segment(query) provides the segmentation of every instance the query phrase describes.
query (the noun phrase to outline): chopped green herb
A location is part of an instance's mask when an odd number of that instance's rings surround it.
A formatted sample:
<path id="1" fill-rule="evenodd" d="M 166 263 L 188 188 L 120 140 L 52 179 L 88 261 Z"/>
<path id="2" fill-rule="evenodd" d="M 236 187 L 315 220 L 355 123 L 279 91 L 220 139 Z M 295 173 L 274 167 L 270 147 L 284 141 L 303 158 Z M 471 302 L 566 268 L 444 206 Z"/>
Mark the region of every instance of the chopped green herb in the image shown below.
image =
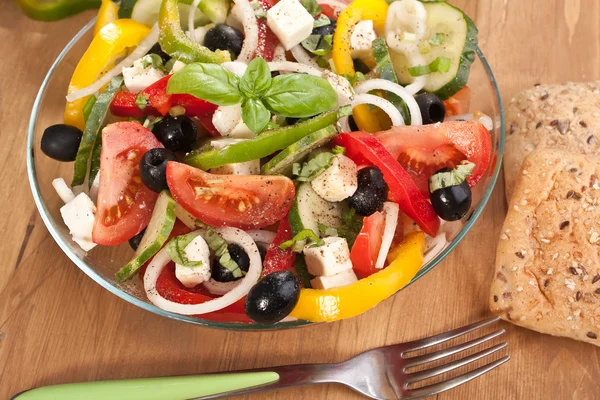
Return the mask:
<path id="1" fill-rule="evenodd" d="M 147 97 L 142 94 L 142 92 L 140 92 L 136 97 L 135 102 L 136 106 L 142 110 L 144 110 L 146 107 L 149 101 Z"/>
<path id="2" fill-rule="evenodd" d="M 445 73 L 449 71 L 451 66 L 451 59 L 444 57 L 438 57 L 428 65 L 421 65 L 412 67 L 408 69 L 411 76 L 415 77 L 425 75 L 436 72 Z"/>
<path id="3" fill-rule="evenodd" d="M 316 0 L 301 0 L 301 2 L 305 9 L 314 17 L 322 13 L 322 10 Z"/>
<path id="4" fill-rule="evenodd" d="M 315 62 L 322 68 L 328 68 L 329 66 L 329 62 L 324 57 L 320 56 L 316 58 Z"/>
<path id="5" fill-rule="evenodd" d="M 309 239 L 317 246 L 321 246 L 324 245 L 324 241 L 313 231 L 310 229 L 304 229 L 297 234 L 290 240 L 284 242 L 279 246 L 283 251 L 293 246 L 299 242 L 302 242 Z M 294 249 L 295 252 L 298 249 Z"/>
<path id="6" fill-rule="evenodd" d="M 329 25 L 331 24 L 331 21 L 326 15 L 322 14 L 314 21 L 313 26 L 313 28 L 317 28 Z"/>
<path id="7" fill-rule="evenodd" d="M 214 229 L 210 228 L 206 230 L 205 239 L 209 247 L 215 254 L 215 256 L 219 258 L 219 262 L 222 266 L 230 271 L 235 278 L 239 278 L 246 274 L 240 269 L 238 265 L 231 257 L 228 250 L 228 245 Z"/>
<path id="8" fill-rule="evenodd" d="M 346 148 L 342 146 L 337 145 L 333 147 L 332 152 L 332 153 L 337 155 L 338 154 L 345 154 L 346 150 Z"/>
<path id="9" fill-rule="evenodd" d="M 142 65 L 143 69 L 145 69 L 150 66 L 155 69 L 164 70 L 165 68 L 163 64 L 162 58 L 158 55 L 153 53 L 147 55 L 143 57 L 142 61 Z"/>
<path id="10" fill-rule="evenodd" d="M 342 76 L 348 80 L 352 86 L 355 86 L 359 81 L 363 81 L 367 79 L 366 78 L 364 74 L 358 71 L 353 75 L 346 74 L 340 75 Z"/>
<path id="11" fill-rule="evenodd" d="M 97 100 L 97 98 L 96 97 L 92 95 L 88 100 L 84 106 L 83 111 L 84 120 L 87 124 L 87 121 L 92 110 Z"/>
<path id="12" fill-rule="evenodd" d="M 178 236 L 170 240 L 165 247 L 167 253 L 173 262 L 180 265 L 191 268 L 198 267 L 202 265 L 202 261 L 189 261 L 185 252 L 185 248 L 199 235 L 196 233 L 189 233 L 189 234 Z"/>
<path id="13" fill-rule="evenodd" d="M 327 54 L 331 51 L 332 47 L 333 35 L 310 35 L 308 38 L 301 42 L 302 46 L 308 51 L 315 55 L 319 56 L 323 56 Z"/>
<path id="14" fill-rule="evenodd" d="M 318 154 L 307 162 L 304 162 L 301 166 L 298 162 L 293 164 L 293 174 L 297 176 L 297 181 L 304 182 L 310 182 L 324 171 L 331 165 L 332 161 L 335 157 L 335 154 L 328 152 L 324 152 Z"/>

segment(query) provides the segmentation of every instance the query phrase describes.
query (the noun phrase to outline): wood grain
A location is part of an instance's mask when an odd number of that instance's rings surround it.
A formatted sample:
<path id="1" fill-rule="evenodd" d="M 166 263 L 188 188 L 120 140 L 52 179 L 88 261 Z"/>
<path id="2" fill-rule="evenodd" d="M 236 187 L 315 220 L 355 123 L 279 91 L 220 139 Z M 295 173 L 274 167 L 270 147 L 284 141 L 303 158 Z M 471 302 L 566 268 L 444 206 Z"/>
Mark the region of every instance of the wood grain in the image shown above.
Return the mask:
<path id="1" fill-rule="evenodd" d="M 0 247 L 3 261 L 0 265 L 0 398 L 5 399 L 15 393 L 36 386 L 77 381 L 184 374 L 294 363 L 338 362 L 366 349 L 426 336 L 477 320 L 488 315 L 487 300 L 496 243 L 506 209 L 501 183 L 473 231 L 445 261 L 417 283 L 359 318 L 284 332 L 247 333 L 227 332 L 195 327 L 162 318 L 129 305 L 98 286 L 71 263 L 49 236 L 33 204 L 25 169 L 25 140 L 29 114 L 36 92 L 50 64 L 70 38 L 93 15 L 89 13 L 58 23 L 44 23 L 27 20 L 12 2 L 4 1 L 0 11 L 0 144 L 0 205 L 0 220 L 4 229 Z M 505 101 L 517 91 L 538 82 L 600 79 L 600 2 L 593 0 L 454 0 L 478 23 L 481 45 L 494 70 Z M 600 376 L 599 350 L 593 346 L 541 335 L 505 324 L 512 362 L 466 385 L 436 397 L 440 399 L 598 399 Z M 323 385 L 257 395 L 248 399 L 359 399 L 357 395 L 340 386 Z"/>

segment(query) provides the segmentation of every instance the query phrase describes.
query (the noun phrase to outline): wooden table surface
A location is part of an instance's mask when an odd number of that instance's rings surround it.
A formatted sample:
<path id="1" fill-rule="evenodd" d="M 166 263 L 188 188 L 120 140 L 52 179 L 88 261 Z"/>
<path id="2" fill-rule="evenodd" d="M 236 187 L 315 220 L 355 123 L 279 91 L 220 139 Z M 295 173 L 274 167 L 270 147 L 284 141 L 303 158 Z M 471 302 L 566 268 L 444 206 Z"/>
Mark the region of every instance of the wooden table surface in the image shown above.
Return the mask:
<path id="1" fill-rule="evenodd" d="M 205 329 L 173 321 L 138 309 L 101 288 L 69 261 L 49 235 L 35 208 L 26 175 L 25 144 L 29 113 L 42 78 L 61 49 L 93 14 L 89 13 L 58 23 L 33 22 L 24 17 L 12 2 L 4 0 L 0 12 L 0 183 L 0 219 L 2 226 L 0 277 L 0 400 L 34 386 L 80 381 L 157 376 L 262 367 L 281 364 L 341 361 L 366 349 L 423 337 L 481 319 L 489 314 L 487 302 L 496 244 L 506 209 L 501 179 L 485 212 L 472 231 L 447 260 L 415 284 L 373 310 L 351 320 L 282 332 L 242 333 Z M 495 72 L 505 102 L 517 91 L 539 82 L 600 79 L 600 1 L 591 0 L 453 0 L 474 19 L 480 31 L 480 44 Z M 597 399 L 600 382 L 599 350 L 589 345 L 538 334 L 503 323 L 512 361 L 479 379 L 436 397 L 442 399 Z M 249 396 L 253 399 L 354 399 L 360 396 L 341 386 L 322 385 Z"/>

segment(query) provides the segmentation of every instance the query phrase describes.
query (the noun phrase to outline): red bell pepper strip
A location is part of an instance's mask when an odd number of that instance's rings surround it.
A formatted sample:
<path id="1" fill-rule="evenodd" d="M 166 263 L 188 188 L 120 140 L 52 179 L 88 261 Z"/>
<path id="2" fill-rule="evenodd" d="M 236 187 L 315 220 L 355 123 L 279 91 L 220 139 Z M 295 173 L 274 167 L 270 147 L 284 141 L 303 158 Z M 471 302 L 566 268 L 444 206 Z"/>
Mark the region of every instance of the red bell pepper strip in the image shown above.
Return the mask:
<path id="1" fill-rule="evenodd" d="M 180 106 L 186 109 L 186 116 L 191 117 L 199 116 L 213 113 L 217 108 L 217 106 L 204 100 L 199 99 L 188 94 L 166 94 L 167 83 L 172 75 L 168 75 L 161 79 L 142 91 L 141 95 L 147 99 L 148 103 L 146 107 L 142 110 L 137 106 L 136 101 L 138 94 L 124 91 L 118 92 L 111 103 L 110 110 L 113 115 L 121 117 L 128 117 L 139 118 L 146 115 L 165 116 L 173 106 Z"/>
<path id="2" fill-rule="evenodd" d="M 273 60 L 275 49 L 279 42 L 276 36 L 267 25 L 267 17 L 263 18 L 257 18 L 258 32 L 258 44 L 255 56 L 258 57 L 262 57 L 265 61 L 269 62 Z M 270 0 L 259 0 L 266 13 L 277 1 Z"/>
<path id="3" fill-rule="evenodd" d="M 341 133 L 332 141 L 332 145 L 339 145 L 346 148 L 346 155 L 358 164 L 363 164 L 365 160 L 370 164 L 374 165 L 380 169 L 389 188 L 389 197 L 391 201 L 398 203 L 401 210 L 418 224 L 424 232 L 431 236 L 436 236 L 440 226 L 439 218 L 431 205 L 420 191 L 408 173 L 374 136 L 366 132 Z"/>
<path id="4" fill-rule="evenodd" d="M 282 250 L 279 246 L 284 242 L 292 239 L 292 231 L 287 216 L 280 221 L 277 233 L 273 243 L 268 247 L 263 266 L 263 270 L 262 275 L 263 277 L 271 273 L 280 271 L 291 270 L 294 268 L 296 253 L 290 248 Z"/>

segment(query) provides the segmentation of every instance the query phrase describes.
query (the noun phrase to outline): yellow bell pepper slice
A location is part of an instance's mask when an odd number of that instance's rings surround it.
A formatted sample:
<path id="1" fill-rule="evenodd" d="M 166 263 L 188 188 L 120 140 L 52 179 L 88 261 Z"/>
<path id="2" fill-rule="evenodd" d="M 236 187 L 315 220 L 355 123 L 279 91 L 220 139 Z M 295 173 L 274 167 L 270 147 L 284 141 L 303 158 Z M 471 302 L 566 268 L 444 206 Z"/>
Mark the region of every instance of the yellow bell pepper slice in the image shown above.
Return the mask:
<path id="1" fill-rule="evenodd" d="M 356 316 L 372 308 L 382 301 L 386 299 L 408 284 L 417 273 L 422 265 L 425 246 L 425 240 L 423 232 L 415 232 L 408 235 L 394 250 L 396 257 L 393 262 L 384 269 L 368 277 L 347 286 L 325 290 L 311 289 L 302 289 L 298 303 L 290 315 L 296 318 L 313 322 L 329 322 Z"/>
<path id="2" fill-rule="evenodd" d="M 147 26 L 130 19 L 118 19 L 102 28 L 94 38 L 75 69 L 68 90 L 68 94 L 91 85 L 104 73 L 114 66 L 116 61 L 125 54 L 128 48 L 136 46 L 149 34 L 150 30 Z M 83 109 L 90 96 L 67 103 L 64 116 L 65 124 L 72 125 L 84 130 L 85 126 L 83 114 Z"/>
<path id="3" fill-rule="evenodd" d="M 331 55 L 335 66 L 336 72 L 341 75 L 355 76 L 355 72 L 353 62 L 351 55 L 351 48 L 350 39 L 355 25 L 362 20 L 372 20 L 377 34 L 382 35 L 384 34 L 387 12 L 389 7 L 385 0 L 355 0 L 342 12 L 338 18 L 336 29 L 334 35 Z M 367 105 L 359 105 L 353 109 L 353 114 L 355 121 L 360 129 L 369 132 L 376 132 L 382 130 L 381 124 L 375 114 L 370 112 Z"/>
<path id="4" fill-rule="evenodd" d="M 113 0 L 102 0 L 100 8 L 98 12 L 97 19 L 94 29 L 94 36 L 96 36 L 103 27 L 113 22 L 118 19 L 118 15 L 119 7 Z"/>

